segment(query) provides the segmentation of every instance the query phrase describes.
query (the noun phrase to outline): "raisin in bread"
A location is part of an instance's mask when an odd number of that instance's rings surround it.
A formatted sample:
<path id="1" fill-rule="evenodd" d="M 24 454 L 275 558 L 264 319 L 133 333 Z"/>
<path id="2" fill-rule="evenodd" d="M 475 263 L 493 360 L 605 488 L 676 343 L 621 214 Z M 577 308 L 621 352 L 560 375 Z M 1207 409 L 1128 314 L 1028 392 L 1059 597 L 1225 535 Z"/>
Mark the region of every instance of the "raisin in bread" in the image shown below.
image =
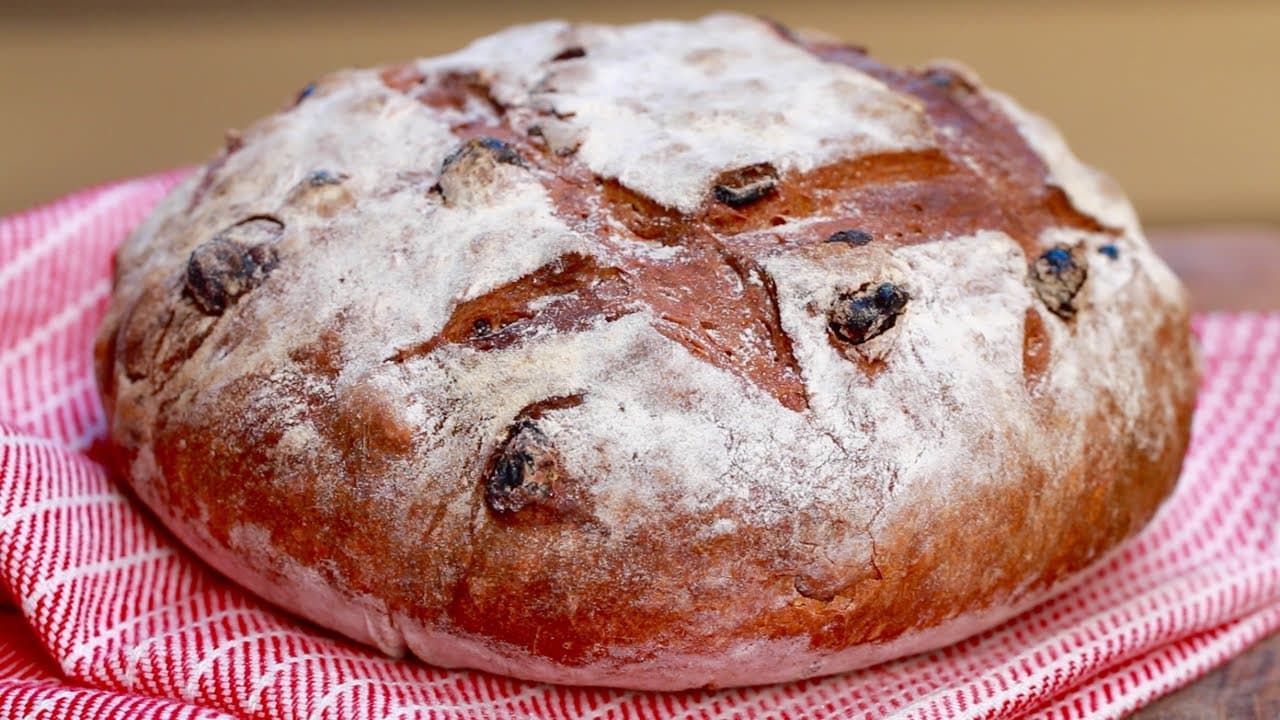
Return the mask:
<path id="1" fill-rule="evenodd" d="M 1052 593 L 1144 525 L 1174 485 L 1188 437 L 1196 378 L 1184 289 L 1147 246 L 1131 207 L 1113 184 L 1075 159 L 1053 128 L 953 64 L 902 71 L 876 62 L 859 49 L 752 18 L 723 16 L 616 27 L 551 22 L 510 29 L 445 57 L 333 74 L 306 88 L 291 106 L 232 137 L 221 154 L 174 191 L 120 249 L 114 296 L 96 348 L 100 383 L 121 473 L 167 527 L 209 564 L 270 601 L 357 640 L 447 667 L 473 667 L 540 681 L 659 689 L 763 683 L 833 673 L 940 646 L 996 624 Z"/>

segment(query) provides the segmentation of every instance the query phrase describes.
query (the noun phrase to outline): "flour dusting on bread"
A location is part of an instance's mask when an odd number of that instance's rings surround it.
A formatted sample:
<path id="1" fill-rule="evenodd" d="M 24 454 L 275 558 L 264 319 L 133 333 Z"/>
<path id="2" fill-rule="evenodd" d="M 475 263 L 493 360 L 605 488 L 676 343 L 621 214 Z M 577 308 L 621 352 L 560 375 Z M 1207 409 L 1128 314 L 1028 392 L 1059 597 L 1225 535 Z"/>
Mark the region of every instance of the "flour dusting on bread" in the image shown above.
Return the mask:
<path id="1" fill-rule="evenodd" d="M 443 57 L 329 75 L 280 112 L 230 137 L 222 153 L 166 199 L 120 250 L 115 296 L 96 348 L 112 432 L 128 481 L 173 531 L 219 570 L 286 608 L 388 652 L 539 680 L 662 689 L 771 682 L 836 672 L 954 641 L 1041 599 L 1143 525 L 1173 485 L 1185 445 L 1195 379 L 1182 288 L 1146 245 L 1129 203 L 1071 155 L 1055 131 L 956 65 L 897 71 L 852 48 L 744 16 L 719 16 L 617 27 L 549 22 L 510 29 Z"/>

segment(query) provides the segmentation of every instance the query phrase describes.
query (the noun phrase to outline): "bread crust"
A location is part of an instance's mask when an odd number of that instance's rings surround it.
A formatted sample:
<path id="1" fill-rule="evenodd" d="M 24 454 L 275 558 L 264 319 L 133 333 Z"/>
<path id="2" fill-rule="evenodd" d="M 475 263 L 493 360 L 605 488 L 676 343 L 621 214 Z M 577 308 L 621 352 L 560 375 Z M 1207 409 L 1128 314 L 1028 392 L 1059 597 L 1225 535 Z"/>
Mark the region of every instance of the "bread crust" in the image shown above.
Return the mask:
<path id="1" fill-rule="evenodd" d="M 1174 485 L 1188 440 L 1196 378 L 1185 291 L 1147 246 L 1130 205 L 1106 178 L 1076 161 L 1053 129 L 954 64 L 897 71 L 859 50 L 738 15 L 717 15 L 695 22 L 612 27 L 547 23 L 510 29 L 451 56 L 325 77 L 288 108 L 248 129 L 162 203 L 119 251 L 114 295 L 95 352 L 119 470 L 165 525 L 212 566 L 274 603 L 383 651 L 542 681 L 655 689 L 756 684 L 834 673 L 946 644 L 998 623 L 1059 589 L 1147 522 Z"/>

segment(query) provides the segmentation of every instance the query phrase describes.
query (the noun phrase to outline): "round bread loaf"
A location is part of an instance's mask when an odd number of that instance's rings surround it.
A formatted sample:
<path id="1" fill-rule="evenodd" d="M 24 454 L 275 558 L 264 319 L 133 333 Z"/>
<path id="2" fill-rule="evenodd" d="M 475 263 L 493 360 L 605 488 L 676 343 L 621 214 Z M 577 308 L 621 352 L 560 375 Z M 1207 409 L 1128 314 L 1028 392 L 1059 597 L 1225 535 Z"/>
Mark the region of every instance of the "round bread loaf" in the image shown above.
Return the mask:
<path id="1" fill-rule="evenodd" d="M 1196 380 L 1184 289 L 1148 248 L 1131 207 L 1112 183 L 1074 158 L 1054 130 L 955 65 L 895 70 L 848 46 L 748 17 L 613 27 L 552 22 L 514 28 L 441 58 L 331 75 L 304 89 L 290 107 L 231 137 L 220 155 L 173 192 L 120 249 L 113 300 L 95 352 L 119 470 L 154 513 L 202 559 L 265 599 L 359 641 L 446 667 L 474 667 L 538 681 L 660 689 L 764 683 L 837 672 L 944 645 L 1000 622 L 1050 594 L 1144 525 L 1174 485 L 1188 437 Z"/>

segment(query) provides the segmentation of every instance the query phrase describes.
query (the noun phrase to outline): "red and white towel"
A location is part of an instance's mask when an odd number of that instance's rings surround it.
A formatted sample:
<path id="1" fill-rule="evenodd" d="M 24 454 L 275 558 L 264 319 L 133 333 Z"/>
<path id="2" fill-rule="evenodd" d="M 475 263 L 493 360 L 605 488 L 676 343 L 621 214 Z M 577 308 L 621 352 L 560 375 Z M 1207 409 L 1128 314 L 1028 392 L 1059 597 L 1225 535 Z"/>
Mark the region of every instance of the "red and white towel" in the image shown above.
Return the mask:
<path id="1" fill-rule="evenodd" d="M 940 651 L 837 677 L 759 688 L 665 694 L 536 685 L 481 673 L 448 671 L 383 657 L 279 612 L 224 581 L 183 550 L 125 495 L 94 457 L 104 424 L 91 372 L 91 341 L 110 293 L 111 252 L 180 176 L 169 174 L 96 188 L 0 221 L 0 718 L 285 718 L 292 719 L 535 718 L 1051 718 L 1118 717 L 1194 679 L 1280 626 L 1280 315 L 1212 315 L 1197 319 L 1205 370 L 1191 449 L 1178 490 L 1149 528 L 1079 586 L 995 630 Z"/>

